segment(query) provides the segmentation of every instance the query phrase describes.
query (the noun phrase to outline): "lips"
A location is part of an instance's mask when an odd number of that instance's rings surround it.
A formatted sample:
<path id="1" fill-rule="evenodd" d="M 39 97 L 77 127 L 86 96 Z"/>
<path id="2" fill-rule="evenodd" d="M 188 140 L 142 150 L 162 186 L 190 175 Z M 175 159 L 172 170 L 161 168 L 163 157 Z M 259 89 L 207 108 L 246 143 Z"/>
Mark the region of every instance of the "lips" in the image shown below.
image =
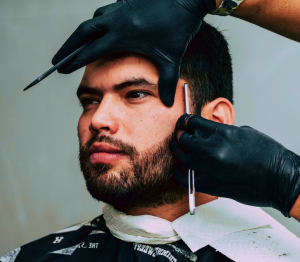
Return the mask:
<path id="1" fill-rule="evenodd" d="M 101 163 L 106 164 L 122 159 L 125 155 L 124 151 L 114 148 L 106 144 L 101 143 L 97 144 L 96 143 L 92 145 L 89 150 L 89 159 L 91 164 Z"/>

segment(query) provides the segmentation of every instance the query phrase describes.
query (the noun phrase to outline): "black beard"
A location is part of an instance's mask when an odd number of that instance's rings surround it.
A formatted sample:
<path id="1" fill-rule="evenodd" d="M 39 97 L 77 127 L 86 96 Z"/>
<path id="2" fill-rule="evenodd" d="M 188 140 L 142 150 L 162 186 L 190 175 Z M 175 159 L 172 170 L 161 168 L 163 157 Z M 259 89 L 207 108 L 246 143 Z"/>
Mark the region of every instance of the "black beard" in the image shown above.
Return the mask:
<path id="1" fill-rule="evenodd" d="M 175 203 L 187 195 L 187 190 L 179 184 L 171 172 L 174 163 L 174 159 L 169 147 L 170 142 L 174 137 L 174 133 L 164 140 L 145 150 L 139 153 L 132 145 L 128 145 L 121 141 L 104 135 L 99 138 L 94 137 L 89 140 L 84 146 L 80 146 L 79 153 L 80 168 L 83 173 L 86 183 L 87 189 L 93 198 L 113 206 L 120 211 L 131 210 L 142 207 L 155 208 L 163 205 Z M 88 150 L 92 144 L 97 141 L 106 143 L 116 147 L 128 155 L 130 159 L 129 164 L 125 165 L 119 170 L 115 172 L 110 172 L 111 166 L 108 164 L 90 164 Z"/>

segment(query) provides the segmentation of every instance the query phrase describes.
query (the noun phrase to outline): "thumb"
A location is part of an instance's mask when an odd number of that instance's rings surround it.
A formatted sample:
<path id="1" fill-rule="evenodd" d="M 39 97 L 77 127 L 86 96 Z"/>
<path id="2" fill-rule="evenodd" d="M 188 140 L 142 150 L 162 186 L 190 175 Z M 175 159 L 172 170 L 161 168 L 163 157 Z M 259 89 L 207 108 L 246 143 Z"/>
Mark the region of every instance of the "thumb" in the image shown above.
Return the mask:
<path id="1" fill-rule="evenodd" d="M 212 135 L 217 129 L 220 124 L 220 123 L 210 120 L 204 118 L 198 115 L 193 115 L 192 117 L 188 118 L 187 122 L 185 123 L 186 127 L 186 130 L 193 133 L 196 131 L 201 137 L 206 139 Z"/>
<path id="2" fill-rule="evenodd" d="M 174 99 L 176 91 L 177 83 L 178 83 L 180 66 L 169 63 L 165 63 L 161 65 L 160 69 L 160 73 L 158 85 L 160 96 L 162 101 L 166 106 L 171 107 L 174 103 Z"/>
<path id="3" fill-rule="evenodd" d="M 93 18 L 103 15 L 105 15 L 105 13 L 112 12 L 119 8 L 122 4 L 123 3 L 114 3 L 98 8 L 95 12 Z M 118 0 L 117 2 L 119 2 Z"/>

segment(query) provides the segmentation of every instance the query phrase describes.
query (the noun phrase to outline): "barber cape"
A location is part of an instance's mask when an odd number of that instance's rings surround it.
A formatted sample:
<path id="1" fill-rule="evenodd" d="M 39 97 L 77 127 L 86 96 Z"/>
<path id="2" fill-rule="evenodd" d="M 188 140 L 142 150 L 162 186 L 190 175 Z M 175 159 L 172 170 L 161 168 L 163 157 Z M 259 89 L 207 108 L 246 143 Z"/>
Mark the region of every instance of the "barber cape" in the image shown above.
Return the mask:
<path id="1" fill-rule="evenodd" d="M 178 262 L 201 261 L 208 262 L 235 261 L 239 262 L 280 261 L 300 261 L 300 239 L 289 231 L 258 207 L 247 206 L 226 198 L 221 198 L 197 207 L 195 215 L 186 214 L 172 222 L 156 217 L 148 215 L 136 216 L 131 216 L 121 212 L 108 205 L 103 206 L 103 215 L 89 221 L 80 223 L 37 240 L 13 250 L 0 258 L 0 262 L 49 262 L 61 262 L 65 261 L 72 262 L 102 261 L 113 262 L 133 262 L 138 261 L 153 262 L 157 261 L 166 262 Z"/>

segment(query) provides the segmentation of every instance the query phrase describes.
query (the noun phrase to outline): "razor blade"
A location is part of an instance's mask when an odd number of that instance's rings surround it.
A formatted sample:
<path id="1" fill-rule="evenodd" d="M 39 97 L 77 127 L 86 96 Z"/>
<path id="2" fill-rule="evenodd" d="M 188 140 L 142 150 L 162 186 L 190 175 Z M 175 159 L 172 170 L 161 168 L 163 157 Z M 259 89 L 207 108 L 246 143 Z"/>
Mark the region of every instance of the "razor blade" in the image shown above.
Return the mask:
<path id="1" fill-rule="evenodd" d="M 195 213 L 195 195 L 194 176 L 194 170 L 189 169 L 188 172 L 188 179 L 189 197 L 189 205 L 190 215 L 194 215 Z M 189 115 L 189 109 L 188 90 L 188 86 L 185 82 L 184 86 L 185 102 L 185 110 Z"/>

